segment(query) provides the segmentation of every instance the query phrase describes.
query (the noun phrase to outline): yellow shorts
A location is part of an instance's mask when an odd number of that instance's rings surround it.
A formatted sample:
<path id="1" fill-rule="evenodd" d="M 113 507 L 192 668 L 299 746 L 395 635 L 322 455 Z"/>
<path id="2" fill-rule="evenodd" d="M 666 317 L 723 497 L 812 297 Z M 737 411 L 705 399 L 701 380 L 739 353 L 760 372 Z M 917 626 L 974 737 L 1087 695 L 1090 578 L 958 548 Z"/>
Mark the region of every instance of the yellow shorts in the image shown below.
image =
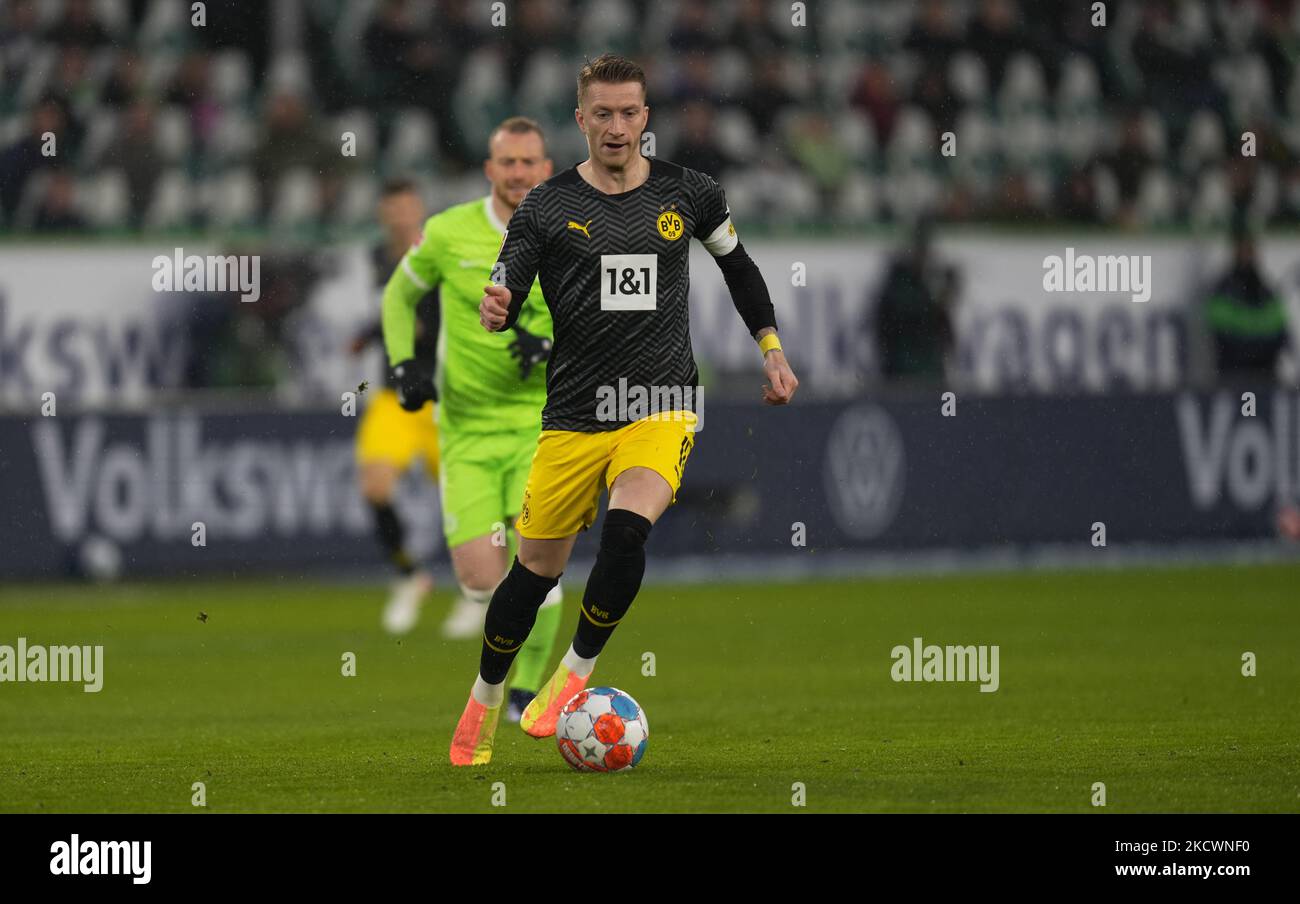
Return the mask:
<path id="1" fill-rule="evenodd" d="M 607 490 L 621 473 L 631 467 L 646 467 L 661 475 L 673 490 L 671 502 L 675 502 L 684 467 L 694 443 L 696 415 L 691 411 L 667 412 L 631 423 L 614 431 L 591 433 L 543 429 L 531 465 L 520 514 L 514 525 L 523 537 L 531 539 L 550 539 L 566 537 L 589 528 L 597 516 L 602 483 Z"/>
<path id="2" fill-rule="evenodd" d="M 434 405 L 430 402 L 417 412 L 408 412 L 399 405 L 396 390 L 386 388 L 378 391 L 363 412 L 356 436 L 356 461 L 362 465 L 373 462 L 384 462 L 392 464 L 400 470 L 406 470 L 417 457 L 421 457 L 430 478 L 437 478 L 440 463 L 437 425 L 434 418 Z"/>

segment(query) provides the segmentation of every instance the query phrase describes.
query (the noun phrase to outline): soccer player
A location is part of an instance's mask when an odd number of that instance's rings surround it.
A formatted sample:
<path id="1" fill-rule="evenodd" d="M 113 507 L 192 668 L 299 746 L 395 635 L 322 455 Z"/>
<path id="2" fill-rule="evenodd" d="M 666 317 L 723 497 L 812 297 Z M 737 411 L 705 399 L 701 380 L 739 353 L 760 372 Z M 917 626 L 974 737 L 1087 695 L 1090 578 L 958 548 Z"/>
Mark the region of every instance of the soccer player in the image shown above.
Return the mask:
<path id="1" fill-rule="evenodd" d="M 397 384 L 385 366 L 380 388 L 366 406 L 357 429 L 355 451 L 361 493 L 371 507 L 381 549 L 398 573 L 381 620 L 386 630 L 399 635 L 414 627 L 421 604 L 432 588 L 432 577 L 414 563 L 405 546 L 405 529 L 392 501 L 401 476 L 418 457 L 430 479 L 437 480 L 439 471 L 439 449 L 432 400 L 413 413 L 404 412 L 398 401 Z M 386 183 L 382 190 L 378 212 L 385 239 L 374 248 L 372 257 L 378 286 L 382 289 L 408 248 L 419 241 L 425 210 L 415 183 L 400 178 Z M 423 371 L 433 373 L 435 344 L 439 328 L 439 305 L 436 291 L 429 291 L 416 298 L 414 358 Z M 351 352 L 358 355 L 370 343 L 382 340 L 382 328 L 378 317 L 372 325 L 353 338 Z"/>
<path id="2" fill-rule="evenodd" d="M 510 329 L 517 321 L 536 273 L 554 321 L 554 343 L 549 363 L 546 406 L 517 526 L 522 539 L 509 573 L 492 596 L 485 625 L 479 672 L 453 736 L 449 757 L 455 766 L 489 763 L 508 669 L 533 627 L 539 606 L 563 572 L 578 533 L 594 523 L 603 484 L 609 491 L 608 509 L 572 643 L 555 673 L 525 710 L 520 725 L 532 737 L 553 736 L 559 709 L 585 686 L 598 656 L 638 592 L 645 569 L 645 544 L 652 525 L 675 500 L 699 415 L 685 400 L 698 398 L 698 375 L 690 344 L 687 300 L 689 239 L 698 238 L 720 266 L 736 308 L 763 355 L 765 404 L 789 403 L 798 383 L 780 348 L 772 303 L 760 273 L 739 242 L 720 186 L 707 175 L 640 154 L 640 140 L 648 118 L 645 75 L 636 63 L 608 53 L 585 65 L 578 76 L 576 120 L 588 141 L 589 159 L 536 186 L 512 214 L 495 271 L 499 284 L 486 286 L 480 306 L 481 325 L 492 332 Z M 665 400 L 652 415 L 609 404 L 612 395 Z"/>
<path id="3" fill-rule="evenodd" d="M 478 324 L 482 282 L 489 278 L 508 221 L 528 190 L 553 173 L 540 127 L 530 119 L 515 116 L 501 123 L 490 137 L 484 172 L 491 185 L 489 196 L 450 208 L 427 220 L 421 241 L 407 252 L 385 288 L 383 308 L 384 337 L 403 408 L 419 408 L 436 388 L 442 474 L 441 484 L 444 530 L 461 592 L 444 627 L 444 635 L 461 639 L 481 636 L 489 600 L 508 569 L 519 540 L 510 526 L 519 513 L 530 463 L 539 433 L 552 331 L 551 314 L 532 282 L 520 289 L 518 314 L 508 334 L 485 333 Z M 539 686 L 560 621 L 562 593 L 558 583 L 551 582 L 538 615 L 538 631 L 521 653 L 511 696 L 513 716 L 516 720 Z M 442 311 L 434 386 L 415 359 L 413 326 L 419 299 L 438 286 Z"/>

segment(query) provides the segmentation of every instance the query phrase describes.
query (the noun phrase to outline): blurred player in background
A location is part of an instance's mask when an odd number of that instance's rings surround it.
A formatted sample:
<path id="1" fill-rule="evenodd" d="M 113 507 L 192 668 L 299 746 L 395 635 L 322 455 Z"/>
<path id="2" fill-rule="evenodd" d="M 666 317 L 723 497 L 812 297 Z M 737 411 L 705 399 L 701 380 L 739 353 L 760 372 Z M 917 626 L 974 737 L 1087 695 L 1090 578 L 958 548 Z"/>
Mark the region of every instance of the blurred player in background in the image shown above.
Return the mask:
<path id="1" fill-rule="evenodd" d="M 437 399 L 442 471 L 441 481 L 444 530 L 461 592 L 443 628 L 450 638 L 473 638 L 481 635 L 489 601 L 508 568 L 519 542 L 510 526 L 518 515 L 540 426 L 552 332 L 551 315 L 534 285 L 509 334 L 484 333 L 479 322 L 481 287 L 490 276 L 508 221 L 529 190 L 553 172 L 541 129 L 533 120 L 515 116 L 503 122 L 491 135 L 483 171 L 491 184 L 489 196 L 450 208 L 428 220 L 422 236 L 403 258 L 385 288 L 383 310 L 384 337 L 404 408 L 419 408 L 431 394 Z M 538 689 L 559 625 L 562 593 L 558 582 L 549 588 L 538 615 L 538 631 L 521 653 L 511 696 L 512 717 L 516 719 Z M 441 290 L 442 316 L 434 383 L 420 364 L 415 332 L 419 301 L 436 288 Z"/>
<path id="2" fill-rule="evenodd" d="M 1284 297 L 1265 275 L 1259 261 L 1255 238 L 1244 218 L 1233 224 L 1232 244 L 1233 250 L 1232 264 L 1212 285 L 1205 303 L 1205 317 L 1213 343 L 1220 384 L 1233 386 L 1271 385 L 1276 382 L 1278 363 L 1288 344 L 1287 308 Z"/>
<path id="3" fill-rule="evenodd" d="M 361 492 L 374 513 L 377 536 L 384 553 L 398 573 L 381 620 L 386 630 L 395 634 L 406 633 L 415 626 L 420 607 L 434 584 L 429 573 L 417 566 L 405 547 L 405 528 L 393 505 L 395 491 L 404 472 L 419 458 L 430 480 L 437 480 L 439 473 L 439 444 L 432 397 L 413 412 L 402 410 L 398 397 L 398 383 L 385 366 L 382 378 L 383 388 L 375 393 L 362 414 L 356 437 L 356 461 Z M 385 238 L 373 250 L 373 267 L 381 290 L 408 249 L 420 242 L 425 210 L 416 185 L 408 180 L 394 180 L 383 186 L 378 213 Z M 415 298 L 412 357 L 423 374 L 433 374 L 439 323 L 438 293 L 431 289 Z M 352 354 L 360 354 L 370 343 L 383 340 L 382 324 L 379 320 L 355 337 L 351 345 Z"/>
<path id="4" fill-rule="evenodd" d="M 938 259 L 933 250 L 932 223 L 923 217 L 914 227 L 910 240 L 891 260 L 875 305 L 868 305 L 868 333 L 878 336 L 881 370 L 885 379 L 895 382 L 909 381 L 915 384 L 935 384 L 945 379 L 946 361 L 952 354 L 954 343 L 952 323 L 956 298 L 960 297 L 960 280 L 955 268 Z"/>
<path id="5" fill-rule="evenodd" d="M 585 687 L 597 657 L 636 597 L 645 571 L 645 544 L 652 525 L 675 500 L 699 418 L 686 395 L 695 400 L 699 381 L 689 336 L 688 265 L 690 238 L 698 238 L 719 264 L 736 308 L 761 351 L 770 385 L 762 387 L 765 404 L 788 404 L 798 384 L 776 337 L 774 310 L 763 277 L 738 240 L 721 187 L 709 175 L 642 155 L 640 141 L 648 119 L 645 72 L 631 60 L 608 54 L 586 64 L 578 77 L 576 121 L 587 139 L 589 158 L 533 189 L 515 211 L 498 257 L 500 285 L 487 285 L 480 307 L 481 323 L 493 336 L 518 322 L 537 274 L 555 322 L 555 342 L 542 425 L 519 520 L 520 551 L 488 607 L 479 673 L 452 739 L 450 757 L 455 766 L 489 763 L 508 669 L 530 635 L 540 605 L 562 575 L 578 533 L 595 521 L 603 483 L 610 493 L 597 556 L 586 586 L 575 636 L 559 667 L 524 712 L 519 725 L 533 737 L 553 736 L 560 708 Z M 638 387 L 662 399 L 676 390 L 677 409 L 639 417 L 620 411 L 611 419 L 599 400 L 618 385 Z"/>

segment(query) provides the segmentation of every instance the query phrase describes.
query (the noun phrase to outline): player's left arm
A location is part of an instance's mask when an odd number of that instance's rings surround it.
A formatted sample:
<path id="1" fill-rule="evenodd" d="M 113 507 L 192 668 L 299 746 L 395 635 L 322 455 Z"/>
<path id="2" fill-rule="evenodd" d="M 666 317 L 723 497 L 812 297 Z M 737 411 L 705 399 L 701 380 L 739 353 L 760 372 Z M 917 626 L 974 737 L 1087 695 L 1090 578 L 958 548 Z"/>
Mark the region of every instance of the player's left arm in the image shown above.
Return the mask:
<path id="1" fill-rule="evenodd" d="M 417 322 L 417 308 L 422 298 L 442 281 L 435 254 L 436 241 L 431 218 L 425 225 L 421 243 L 407 251 L 386 284 L 383 295 L 381 317 L 385 348 L 393 374 L 398 380 L 399 403 L 407 410 L 418 411 L 427 400 L 436 400 L 437 394 L 432 381 L 432 375 L 415 360 L 415 346 Z"/>
<path id="2" fill-rule="evenodd" d="M 425 223 L 421 242 L 407 251 L 389 278 L 383 293 L 381 315 L 383 338 L 390 365 L 395 366 L 414 357 L 416 336 L 417 307 L 421 300 L 442 281 L 436 254 L 437 240 L 434 217 Z"/>
<path id="3" fill-rule="evenodd" d="M 738 239 L 721 187 L 709 178 L 702 193 L 699 221 L 702 227 L 698 234 L 722 272 L 734 305 L 752 336 L 758 343 L 764 359 L 763 367 L 770 384 L 763 386 L 763 402 L 772 405 L 784 405 L 790 402 L 798 385 L 798 381 L 784 355 L 777 333 L 774 309 L 767 286 L 757 266 Z"/>

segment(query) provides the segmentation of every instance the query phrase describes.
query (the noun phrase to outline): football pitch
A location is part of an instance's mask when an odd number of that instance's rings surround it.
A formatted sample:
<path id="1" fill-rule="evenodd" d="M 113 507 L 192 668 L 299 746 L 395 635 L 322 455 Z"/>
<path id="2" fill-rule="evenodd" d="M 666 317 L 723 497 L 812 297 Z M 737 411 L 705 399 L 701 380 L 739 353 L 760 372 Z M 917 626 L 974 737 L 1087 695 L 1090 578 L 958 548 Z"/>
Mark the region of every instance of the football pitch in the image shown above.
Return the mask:
<path id="1" fill-rule="evenodd" d="M 1266 566 L 939 576 L 816 582 L 646 586 L 603 655 L 591 684 L 621 687 L 642 703 L 651 731 L 642 765 L 620 775 L 577 774 L 563 762 L 552 739 L 536 741 L 503 720 L 490 766 L 456 770 L 447 761 L 448 743 L 477 667 L 478 643 L 442 641 L 437 631 L 451 594 L 438 591 L 414 633 L 398 642 L 378 629 L 383 588 L 300 581 L 192 581 L 114 585 L 12 584 L 0 589 L 0 644 L 103 645 L 103 688 L 95 694 L 71 683 L 0 683 L 0 812 L 389 812 L 988 812 L 1300 812 L 1300 563 Z M 922 644 L 998 647 L 997 690 L 981 693 L 979 681 L 894 681 L 893 649 Z M 560 647 L 572 632 L 580 587 L 568 583 Z M 1245 652 L 1255 655 L 1257 675 L 1242 675 Z M 195 782 L 202 782 L 207 807 L 194 807 Z M 355 654 L 355 677 L 342 675 L 348 653 Z M 1105 785 L 1105 807 L 1094 807 L 1099 782 Z"/>

